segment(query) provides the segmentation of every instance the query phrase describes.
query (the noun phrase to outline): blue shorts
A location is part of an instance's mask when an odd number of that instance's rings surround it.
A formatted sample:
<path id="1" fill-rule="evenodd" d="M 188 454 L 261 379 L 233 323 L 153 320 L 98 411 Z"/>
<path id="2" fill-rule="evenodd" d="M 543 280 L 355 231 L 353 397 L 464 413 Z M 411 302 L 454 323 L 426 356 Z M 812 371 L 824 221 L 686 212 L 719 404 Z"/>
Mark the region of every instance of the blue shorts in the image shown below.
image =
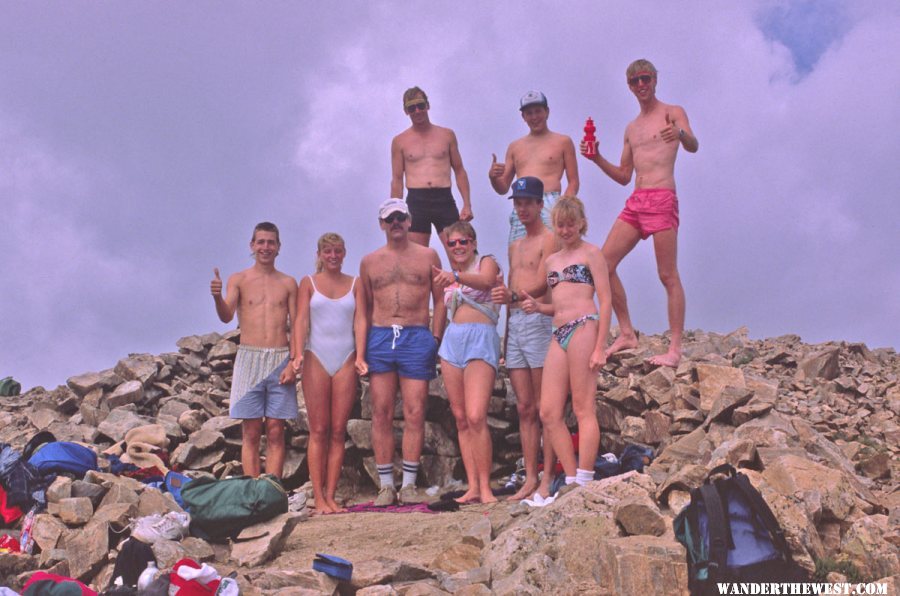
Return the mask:
<path id="1" fill-rule="evenodd" d="M 506 365 L 508 369 L 527 368 L 542 368 L 548 350 L 552 335 L 552 317 L 537 313 L 527 314 L 520 309 L 512 309 L 508 324 L 508 335 L 506 355 Z"/>
<path id="2" fill-rule="evenodd" d="M 248 346 L 239 346 L 235 361 L 230 400 L 230 417 L 237 419 L 252 419 L 267 418 L 287 420 L 297 418 L 298 410 L 296 387 L 294 383 L 280 384 L 278 379 L 288 363 L 289 348 L 260 348 Z"/>
<path id="3" fill-rule="evenodd" d="M 368 333 L 366 349 L 366 360 L 370 373 L 398 372 L 399 377 L 422 380 L 430 380 L 436 378 L 435 359 L 437 351 L 437 343 L 430 329 L 424 326 L 407 326 L 394 325 L 390 327 L 372 327 Z"/>
<path id="4" fill-rule="evenodd" d="M 483 360 L 496 370 L 498 367 L 500 347 L 500 340 L 496 330 L 496 325 L 485 323 L 455 323 L 451 322 L 445 332 L 438 354 L 441 358 L 457 368 L 464 368 L 471 360 Z"/>

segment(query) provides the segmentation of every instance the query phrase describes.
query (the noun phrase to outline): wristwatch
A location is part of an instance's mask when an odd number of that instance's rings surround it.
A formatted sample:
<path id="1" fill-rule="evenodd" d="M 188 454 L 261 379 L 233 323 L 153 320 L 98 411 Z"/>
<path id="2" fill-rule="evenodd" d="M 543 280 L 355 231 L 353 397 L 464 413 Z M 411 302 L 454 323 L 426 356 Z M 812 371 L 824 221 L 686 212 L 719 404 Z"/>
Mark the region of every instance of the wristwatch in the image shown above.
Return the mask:
<path id="1" fill-rule="evenodd" d="M 515 291 L 514 290 L 511 294 L 511 303 L 514 303 L 519 302 L 519 296 L 517 292 Z"/>
<path id="2" fill-rule="evenodd" d="M 457 283 L 461 283 L 460 280 L 459 272 L 455 270 L 453 272 L 454 278 Z"/>

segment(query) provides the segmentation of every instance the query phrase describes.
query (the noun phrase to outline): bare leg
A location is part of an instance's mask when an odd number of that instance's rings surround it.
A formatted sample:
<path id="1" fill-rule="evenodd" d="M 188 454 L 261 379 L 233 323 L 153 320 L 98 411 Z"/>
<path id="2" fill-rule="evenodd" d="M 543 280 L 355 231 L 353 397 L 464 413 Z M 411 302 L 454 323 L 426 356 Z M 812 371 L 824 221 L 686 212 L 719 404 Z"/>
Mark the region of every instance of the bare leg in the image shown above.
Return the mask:
<path id="1" fill-rule="evenodd" d="M 402 443 L 402 456 L 405 461 L 416 462 L 420 461 L 424 438 L 425 404 L 427 397 L 428 382 L 424 380 L 404 378 L 400 378 L 400 386 L 403 403 L 404 429 Z"/>
<path id="2" fill-rule="evenodd" d="M 385 373 L 372 373 L 370 377 L 370 389 L 372 400 L 372 439 L 375 462 L 379 465 L 392 464 L 395 446 L 393 431 L 393 422 L 394 402 L 398 381 L 397 372 L 387 372 Z"/>
<path id="3" fill-rule="evenodd" d="M 409 232 L 408 235 L 410 241 L 423 246 L 429 246 L 430 242 L 430 231 L 426 233 L 418 232 Z"/>
<path id="4" fill-rule="evenodd" d="M 281 419 L 266 418 L 265 422 L 266 436 L 266 472 L 282 479 L 286 452 L 284 435 L 285 421 Z"/>
<path id="5" fill-rule="evenodd" d="M 648 362 L 655 365 L 677 367 L 681 359 L 683 334 L 685 315 L 685 297 L 683 288 L 677 268 L 677 231 L 672 229 L 654 233 L 654 246 L 656 257 L 659 277 L 665 288 L 667 295 L 667 305 L 670 334 L 670 346 L 667 353 L 649 358 Z"/>
<path id="6" fill-rule="evenodd" d="M 441 364 L 441 370 L 450 405 L 457 427 L 459 445 L 467 478 L 467 491 L 460 497 L 455 500 L 461 503 L 467 503 L 478 498 L 478 481 L 470 430 L 466 413 L 464 369 L 459 368 L 442 359 Z"/>
<path id="7" fill-rule="evenodd" d="M 492 463 L 492 444 L 489 430 L 486 422 L 488 405 L 496 373 L 495 369 L 483 360 L 474 360 L 469 362 L 464 370 L 465 384 L 465 411 L 470 431 L 471 446 L 474 458 L 479 496 L 482 503 L 496 502 L 490 486 L 490 475 Z"/>
<path id="8" fill-rule="evenodd" d="M 589 369 L 589 361 L 590 355 L 596 343 L 598 324 L 594 321 L 587 321 L 582 327 L 576 330 L 570 340 L 567 353 L 569 374 L 572 390 L 572 398 L 573 410 L 578 423 L 579 444 L 578 457 L 578 468 L 585 470 L 594 470 L 600 439 L 600 431 L 596 414 L 596 393 L 597 375 Z"/>
<path id="9" fill-rule="evenodd" d="M 606 351 L 607 356 L 620 351 L 637 347 L 638 341 L 628 311 L 626 294 L 622 283 L 617 273 L 617 266 L 621 261 L 636 245 L 640 239 L 640 234 L 637 229 L 617 218 L 601 250 L 609 268 L 612 303 L 620 331 L 619 335 Z"/>
<path id="10" fill-rule="evenodd" d="M 332 379 L 330 432 L 326 463 L 325 484 L 324 497 L 327 504 L 333 512 L 340 512 L 345 510 L 335 502 L 335 495 L 341 472 L 344 458 L 347 422 L 356 398 L 357 378 L 354 366 L 355 352 L 348 357 L 343 366 Z"/>
<path id="11" fill-rule="evenodd" d="M 538 399 L 540 385 L 533 386 L 532 369 L 524 368 L 509 369 L 509 376 L 513 389 L 516 394 L 520 436 L 526 472 L 526 478 L 523 486 L 517 493 L 511 496 L 509 500 L 518 500 L 531 497 L 538 487 L 538 454 L 540 438 L 539 404 Z"/>
<path id="12" fill-rule="evenodd" d="M 320 363 L 313 352 L 307 351 L 304 358 L 302 379 L 301 380 L 307 409 L 310 434 L 307 455 L 310 479 L 313 485 L 315 508 L 317 513 L 331 513 L 325 494 L 326 465 L 330 431 L 332 392 L 332 380 Z"/>
<path id="13" fill-rule="evenodd" d="M 242 422 L 242 439 L 241 458 L 243 474 L 254 478 L 260 476 L 260 442 L 262 433 L 263 423 L 262 418 L 244 419 Z"/>
<path id="14" fill-rule="evenodd" d="M 577 466 L 570 433 L 565 423 L 564 414 L 568 384 L 568 363 L 566 354 L 556 341 L 551 341 L 545 362 L 541 394 L 540 415 L 541 420 L 567 476 L 575 476 Z"/>
<path id="15" fill-rule="evenodd" d="M 544 470 L 537 492 L 545 498 L 550 496 L 550 491 L 555 475 L 555 471 L 557 458 L 549 435 L 544 427 L 541 436 L 542 437 Z M 532 369 L 532 381 L 533 385 L 536 389 L 536 406 L 538 410 L 538 418 L 540 409 L 543 368 Z"/>

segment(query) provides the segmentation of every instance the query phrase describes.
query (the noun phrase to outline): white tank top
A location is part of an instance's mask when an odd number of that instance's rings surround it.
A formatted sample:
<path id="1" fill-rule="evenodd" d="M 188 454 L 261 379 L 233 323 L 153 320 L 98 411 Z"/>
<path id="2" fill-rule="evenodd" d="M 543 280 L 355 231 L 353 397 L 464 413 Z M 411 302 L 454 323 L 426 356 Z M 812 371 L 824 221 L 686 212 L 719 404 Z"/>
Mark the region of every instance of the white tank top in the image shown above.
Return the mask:
<path id="1" fill-rule="evenodd" d="M 318 291 L 311 275 L 310 280 L 314 291 L 310 301 L 310 331 L 307 349 L 313 352 L 322 364 L 328 374 L 332 376 L 339 370 L 348 357 L 355 349 L 353 323 L 356 303 L 354 289 L 357 278 L 353 280 L 350 290 L 342 297 L 334 299 L 328 297 Z"/>

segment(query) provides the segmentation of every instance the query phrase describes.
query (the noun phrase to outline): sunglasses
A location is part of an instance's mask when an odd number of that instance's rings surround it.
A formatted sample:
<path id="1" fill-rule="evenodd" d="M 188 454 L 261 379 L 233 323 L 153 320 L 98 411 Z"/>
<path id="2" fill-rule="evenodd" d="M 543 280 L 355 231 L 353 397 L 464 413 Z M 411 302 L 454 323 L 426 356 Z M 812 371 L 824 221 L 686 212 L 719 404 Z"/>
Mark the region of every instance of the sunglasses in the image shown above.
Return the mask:
<path id="1" fill-rule="evenodd" d="M 473 241 L 470 239 L 461 238 L 456 240 L 448 240 L 447 245 L 452 248 L 458 245 L 465 246 L 469 245 Z"/>
<path id="2" fill-rule="evenodd" d="M 427 102 L 421 102 L 415 103 L 410 105 L 406 107 L 406 112 L 409 114 L 415 113 L 417 111 L 423 111 L 427 110 Z"/>
<path id="3" fill-rule="evenodd" d="M 381 220 L 388 224 L 391 224 L 395 222 L 404 222 L 409 218 L 408 214 L 396 212 Z"/>
<path id="4" fill-rule="evenodd" d="M 648 74 L 639 75 L 628 79 L 629 86 L 636 86 L 640 82 L 645 84 L 649 84 L 652 80 L 652 76 Z"/>

